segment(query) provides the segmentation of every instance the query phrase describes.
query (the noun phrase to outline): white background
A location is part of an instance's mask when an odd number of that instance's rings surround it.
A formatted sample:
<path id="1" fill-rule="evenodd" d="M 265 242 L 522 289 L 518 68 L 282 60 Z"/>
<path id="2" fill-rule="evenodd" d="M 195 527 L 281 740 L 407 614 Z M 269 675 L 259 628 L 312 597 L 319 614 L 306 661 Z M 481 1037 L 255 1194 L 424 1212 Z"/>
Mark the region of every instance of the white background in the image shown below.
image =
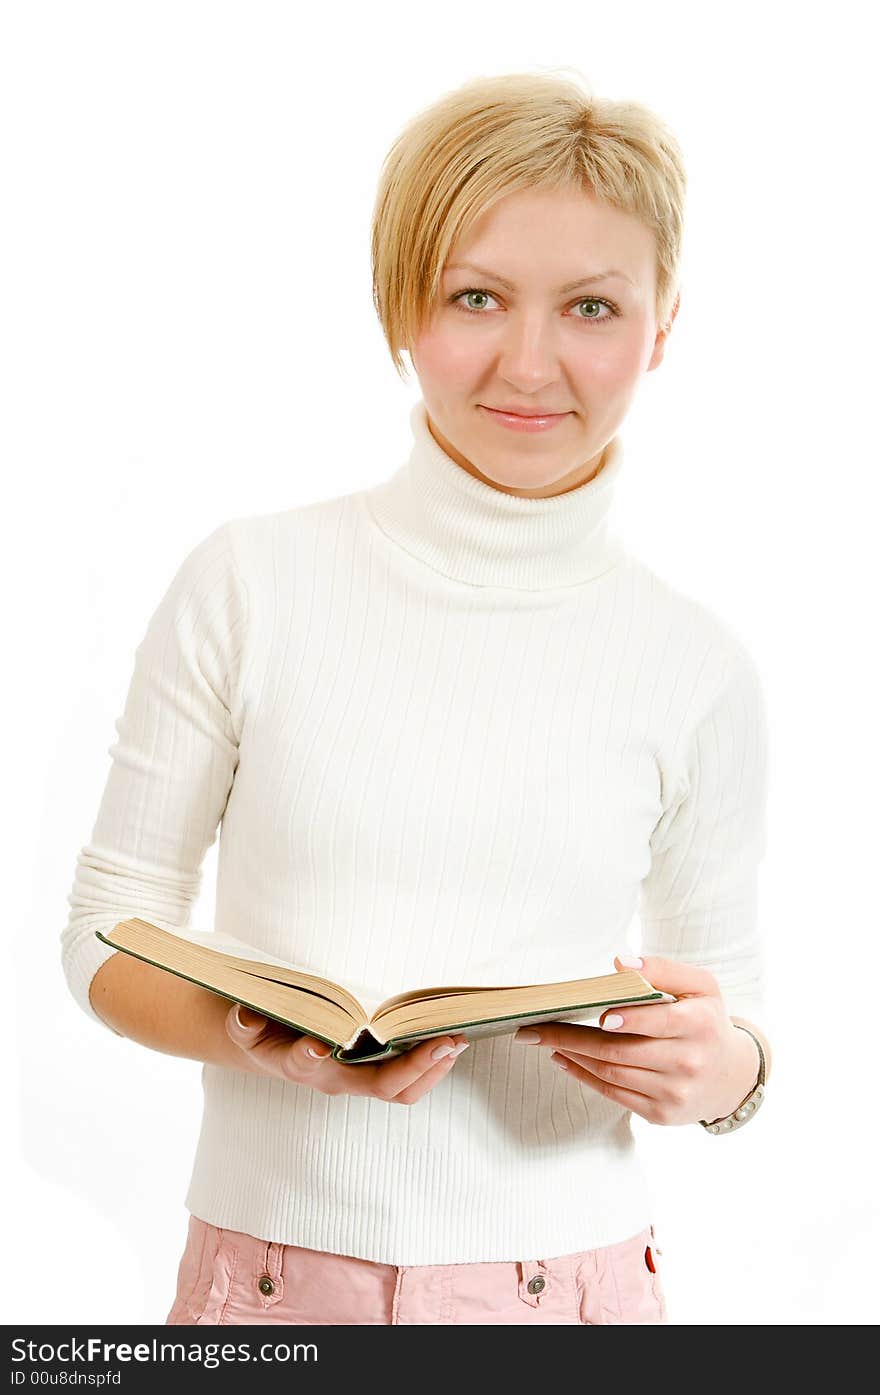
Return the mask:
<path id="1" fill-rule="evenodd" d="M 201 1115 L 200 1064 L 153 1052 L 95 1026 L 69 996 L 59 961 L 76 856 L 91 834 L 139 640 L 173 573 L 190 548 L 223 520 L 351 492 L 386 478 L 409 453 L 408 412 L 420 389 L 396 377 L 370 300 L 369 221 L 381 160 L 404 122 L 442 93 L 479 74 L 567 68 L 599 94 L 645 101 L 668 121 L 684 148 L 690 182 L 682 302 L 661 369 L 646 376 L 621 432 L 628 462 L 616 501 L 616 527 L 635 554 L 737 626 L 763 675 L 771 725 L 769 839 L 759 906 L 768 949 L 773 1074 L 761 1114 L 730 1138 L 632 1120 L 656 1193 L 656 1226 L 670 1319 L 675 1324 L 865 1324 L 878 1320 L 877 1081 L 878 575 L 876 79 L 865 4 L 497 4 L 301 6 L 279 3 L 28 3 L 6 3 L 0 22 L 3 548 L 3 867 L 6 988 L 0 1040 L 4 1072 L 3 1313 L 5 1323 L 164 1323 L 187 1228 L 183 1200 Z M 192 928 L 212 927 L 216 842 L 208 856 Z"/>

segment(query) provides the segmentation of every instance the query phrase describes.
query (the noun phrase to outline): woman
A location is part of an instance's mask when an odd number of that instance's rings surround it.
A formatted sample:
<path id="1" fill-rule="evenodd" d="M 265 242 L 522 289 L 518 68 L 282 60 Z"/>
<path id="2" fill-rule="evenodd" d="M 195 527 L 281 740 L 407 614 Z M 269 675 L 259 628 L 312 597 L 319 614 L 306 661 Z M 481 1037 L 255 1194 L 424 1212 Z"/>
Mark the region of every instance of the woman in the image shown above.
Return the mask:
<path id="1" fill-rule="evenodd" d="M 308 506 L 225 522 L 183 561 L 142 642 L 93 838 L 80 854 L 63 954 L 71 990 L 91 1017 L 153 1049 L 203 1061 L 204 1117 L 186 1205 L 191 1217 L 169 1324 L 665 1323 L 648 1182 L 635 1155 L 631 1113 L 661 1126 L 727 1119 L 756 1086 L 765 1042 L 754 887 L 765 840 L 766 726 L 760 683 L 747 651 L 728 625 L 633 559 L 607 525 L 624 454 L 617 431 L 643 374 L 659 366 L 676 313 L 685 177 L 676 141 L 645 107 L 592 98 L 568 81 L 528 74 L 474 80 L 421 113 L 395 142 L 381 175 L 372 233 L 375 302 L 397 371 L 407 349 L 421 385 L 409 461 L 376 487 Z M 607 1013 L 594 1025 L 544 1024 L 537 1034 L 425 1042 L 390 1061 L 352 1067 L 327 1059 L 327 1047 L 104 945 L 94 935 L 133 913 L 171 930 L 187 927 L 204 856 L 221 822 L 216 935 L 241 939 L 347 985 L 367 1004 L 417 984 L 551 982 L 636 965 L 676 1001 Z M 641 914 L 643 959 L 622 952 L 635 909 Z M 358 448 L 354 430 L 333 447 Z"/>

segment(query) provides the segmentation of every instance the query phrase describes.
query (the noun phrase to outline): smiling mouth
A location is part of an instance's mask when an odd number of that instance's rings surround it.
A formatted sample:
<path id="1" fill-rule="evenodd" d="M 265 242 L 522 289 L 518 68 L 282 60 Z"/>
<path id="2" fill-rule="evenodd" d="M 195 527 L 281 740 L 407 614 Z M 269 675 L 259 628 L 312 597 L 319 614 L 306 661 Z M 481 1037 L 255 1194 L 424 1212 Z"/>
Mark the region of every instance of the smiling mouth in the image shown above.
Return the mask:
<path id="1" fill-rule="evenodd" d="M 533 411 L 527 412 L 519 410 L 492 407 L 487 404 L 479 404 L 486 406 L 488 410 L 500 413 L 505 415 L 516 416 L 526 419 L 544 418 L 554 416 L 566 415 L 569 413 L 548 410 L 544 411 Z"/>

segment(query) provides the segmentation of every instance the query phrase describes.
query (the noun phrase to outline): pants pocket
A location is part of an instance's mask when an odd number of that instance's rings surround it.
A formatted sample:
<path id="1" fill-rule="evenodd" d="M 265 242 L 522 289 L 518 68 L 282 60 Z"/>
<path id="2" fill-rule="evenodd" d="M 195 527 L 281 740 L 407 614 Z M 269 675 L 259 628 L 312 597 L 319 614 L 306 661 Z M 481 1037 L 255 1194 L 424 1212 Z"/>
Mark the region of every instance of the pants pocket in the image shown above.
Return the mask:
<path id="1" fill-rule="evenodd" d="M 581 1320 L 583 1324 L 608 1325 L 658 1324 L 668 1322 L 667 1307 L 659 1269 L 658 1254 L 652 1226 L 626 1241 L 585 1253 L 578 1268 L 578 1294 Z"/>
<path id="2" fill-rule="evenodd" d="M 236 1247 L 225 1243 L 224 1231 L 190 1214 L 186 1244 L 178 1269 L 177 1292 L 165 1325 L 209 1325 L 222 1324 L 224 1310 L 229 1299 L 238 1259 Z"/>
<path id="3" fill-rule="evenodd" d="M 668 1324 L 668 1313 L 665 1292 L 660 1274 L 662 1265 L 657 1257 L 663 1253 L 656 1245 L 654 1227 L 650 1226 L 651 1242 L 646 1242 L 645 1257 L 647 1267 L 651 1270 L 653 1278 L 652 1286 L 659 1309 L 659 1322 Z"/>

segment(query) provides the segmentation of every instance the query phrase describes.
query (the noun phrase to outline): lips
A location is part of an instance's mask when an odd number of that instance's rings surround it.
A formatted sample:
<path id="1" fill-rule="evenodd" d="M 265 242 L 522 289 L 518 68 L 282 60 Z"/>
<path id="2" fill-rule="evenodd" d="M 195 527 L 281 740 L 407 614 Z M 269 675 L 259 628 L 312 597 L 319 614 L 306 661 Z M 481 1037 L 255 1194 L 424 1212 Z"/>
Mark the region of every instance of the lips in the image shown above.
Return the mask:
<path id="1" fill-rule="evenodd" d="M 542 410 L 527 410 L 514 407 L 493 406 L 489 406 L 489 410 L 500 412 L 509 415 L 531 418 L 565 415 L 566 413 L 548 409 Z"/>

